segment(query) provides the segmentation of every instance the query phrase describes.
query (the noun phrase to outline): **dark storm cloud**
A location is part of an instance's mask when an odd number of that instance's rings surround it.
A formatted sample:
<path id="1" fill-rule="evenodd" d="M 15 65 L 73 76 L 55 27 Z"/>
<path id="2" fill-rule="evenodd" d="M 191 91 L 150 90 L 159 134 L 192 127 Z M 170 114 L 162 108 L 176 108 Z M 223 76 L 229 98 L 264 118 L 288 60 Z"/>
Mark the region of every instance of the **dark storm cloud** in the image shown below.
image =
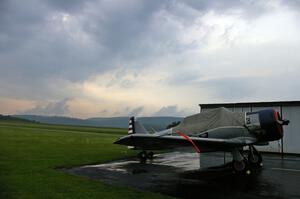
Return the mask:
<path id="1" fill-rule="evenodd" d="M 238 16 L 248 20 L 254 19 L 269 11 L 269 1 L 238 0 L 228 1 L 223 0 L 213 1 L 200 1 L 196 0 L 180 1 L 173 0 L 165 1 L 154 0 L 150 1 L 130 0 L 126 1 L 110 0 L 112 1 L 99 0 L 95 1 L 73 0 L 62 1 L 58 0 L 46 0 L 42 1 L 36 0 L 21 1 L 13 0 L 1 0 L 0 5 L 0 96 L 39 100 L 57 100 L 75 96 L 76 92 L 71 94 L 65 90 L 67 82 L 79 83 L 99 74 L 122 67 L 128 69 L 133 68 L 137 71 L 143 68 L 154 66 L 163 58 L 166 65 L 193 47 L 193 42 L 183 43 L 179 38 L 179 30 L 184 31 L 194 24 L 197 19 L 211 11 L 222 14 L 239 12 Z M 239 84 L 239 80 L 222 79 L 202 84 L 215 90 L 226 98 L 244 96 L 244 91 L 251 92 L 253 87 L 246 82 Z M 176 74 L 176 67 L 170 73 L 170 77 L 164 83 L 176 86 L 182 84 L 195 85 L 202 75 L 182 70 L 180 75 Z M 131 88 L 135 83 L 134 78 L 126 79 L 121 84 L 124 89 Z M 159 113 L 181 113 L 173 106 L 161 108 Z M 56 112 L 54 104 L 49 107 L 36 107 L 35 111 Z M 297 1 L 284 1 L 285 5 L 299 9 Z M 234 94 L 227 94 L 225 85 L 232 86 Z M 140 107 L 134 111 L 139 112 L 144 110 Z M 108 82 L 108 88 L 116 82 Z M 205 63 L 201 67 L 208 67 L 211 65 Z M 160 70 L 171 70 L 167 67 Z"/>
<path id="2" fill-rule="evenodd" d="M 0 78 L 1 88 L 0 95 L 26 98 L 33 99 L 42 98 L 46 99 L 55 97 L 55 92 L 50 92 L 49 86 L 56 83 L 48 80 L 56 77 L 71 80 L 83 80 L 93 72 L 102 70 L 100 63 L 101 57 L 96 47 L 92 46 L 83 48 L 76 41 L 72 41 L 67 33 L 63 31 L 60 32 L 53 30 L 56 26 L 53 21 L 51 23 L 51 18 L 57 14 L 57 10 L 41 1 L 27 1 L 23 3 L 15 1 L 0 1 L 0 8 L 1 9 L 0 16 L 0 71 L 1 69 Z M 104 60 L 101 64 L 106 66 Z"/>
<path id="3" fill-rule="evenodd" d="M 287 0 L 289 1 L 284 1 L 284 5 L 288 6 L 292 9 L 298 12 L 300 12 L 300 1 L 298 0 Z"/>
<path id="4" fill-rule="evenodd" d="M 38 4 L 40 3 L 35 4 L 34 1 L 29 1 L 23 4 L 19 2 L 13 0 L 11 1 L 5 0 L 0 2 L 0 26 L 1 24 L 0 32 L 0 52 L 10 54 L 8 53 L 13 53 L 17 49 L 18 49 L 27 43 L 28 41 L 27 39 L 34 36 L 35 32 L 39 32 L 44 20 L 43 15 L 44 10 L 47 14 L 47 9 L 42 5 Z"/>
<path id="5" fill-rule="evenodd" d="M 90 2 L 92 0 L 62 0 L 64 1 L 58 0 L 46 0 L 45 2 L 51 9 L 61 11 L 74 13 L 79 12 L 84 8 L 86 4 Z"/>
<path id="6" fill-rule="evenodd" d="M 144 35 L 147 35 L 148 27 L 149 23 L 153 14 L 161 7 L 162 3 L 159 1 L 144 1 L 143 3 L 136 1 L 128 1 L 136 3 L 131 6 L 121 5 L 109 5 L 110 3 L 105 7 L 100 8 L 99 12 L 94 12 L 92 16 L 91 15 L 91 20 L 87 20 L 85 24 L 86 31 L 93 35 L 97 39 L 99 43 L 103 44 L 113 54 L 117 54 L 121 53 L 122 55 L 127 54 L 126 56 L 130 57 L 130 53 L 136 53 L 139 51 L 138 46 L 141 45 L 139 42 Z M 135 49 L 133 48 L 138 47 Z"/>
<path id="7" fill-rule="evenodd" d="M 15 1 L 1 1 L 0 24 L 2 28 L 0 30 L 0 47 L 1 69 L 2 70 L 1 77 L 8 81 L 8 77 L 19 76 L 31 79 L 33 78 L 40 79 L 51 76 L 59 76 L 74 81 L 83 80 L 92 74 L 101 72 L 118 66 L 123 63 L 120 57 L 128 57 L 140 51 L 137 44 L 141 34 L 146 28 L 148 19 L 158 3 L 150 3 L 140 4 L 132 8 L 122 9 L 122 6 L 110 5 L 110 2 L 104 4 L 102 1 L 94 2 L 90 5 L 84 1 L 36 1 L 32 0 L 22 3 Z M 63 24 L 60 18 L 62 14 L 69 14 L 71 19 L 78 22 L 74 26 L 78 31 L 91 39 L 91 43 L 84 45 L 80 45 L 79 41 L 71 37 L 72 32 L 63 29 L 69 24 Z M 95 7 L 90 14 L 84 9 L 90 9 Z M 55 28 L 61 28 L 61 30 L 55 30 Z M 52 19 L 58 17 L 57 21 Z"/>
<path id="8" fill-rule="evenodd" d="M 215 10 L 219 12 L 225 12 L 232 11 L 237 9 L 243 11 L 243 15 L 244 13 L 246 17 L 255 17 L 261 14 L 265 11 L 266 11 L 265 4 L 269 3 L 265 1 L 245 0 L 229 0 L 231 1 L 226 0 L 210 1 L 204 1 L 192 0 L 184 2 L 188 5 L 200 11 Z"/>
<path id="9" fill-rule="evenodd" d="M 184 2 L 172 1 L 129 1 L 125 3 L 117 1 L 42 1 L 32 0 L 23 2 L 13 1 L 1 1 L 0 24 L 0 49 L 1 67 L 3 71 L 0 76 L 5 79 L 13 75 L 31 78 L 42 78 L 54 76 L 60 76 L 73 81 L 83 80 L 92 74 L 101 72 L 128 63 L 135 67 L 140 67 L 138 60 L 146 60 L 150 57 L 161 56 L 174 50 L 185 49 L 176 42 L 176 30 L 172 31 L 172 27 L 168 27 L 170 32 L 162 33 L 157 26 L 151 27 L 155 14 L 163 10 L 176 17 L 182 23 L 192 23 L 196 16 L 188 13 L 177 7 L 181 4 L 202 12 L 213 9 L 226 10 L 233 7 L 242 7 L 248 5 L 247 1 L 242 2 L 236 1 L 218 1 L 218 3 L 207 3 L 211 1 L 188 1 Z M 63 28 L 68 25 L 62 24 L 52 24 L 56 22 L 50 19 L 61 14 L 69 14 L 71 19 L 77 21 L 76 28 L 91 39 L 92 43 L 82 46 L 75 40 L 71 38 L 70 33 L 65 30 L 55 31 L 54 29 L 59 26 Z M 62 22 L 58 19 L 57 23 Z M 160 24 L 164 25 L 163 20 Z"/>

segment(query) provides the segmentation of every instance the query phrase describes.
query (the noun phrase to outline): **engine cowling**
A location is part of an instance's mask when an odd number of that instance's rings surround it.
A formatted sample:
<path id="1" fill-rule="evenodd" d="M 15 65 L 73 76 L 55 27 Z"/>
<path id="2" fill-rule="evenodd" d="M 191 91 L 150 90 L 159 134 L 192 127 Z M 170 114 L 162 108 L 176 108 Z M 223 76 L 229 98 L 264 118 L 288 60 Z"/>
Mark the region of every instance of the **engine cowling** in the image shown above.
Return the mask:
<path id="1" fill-rule="evenodd" d="M 257 135 L 261 141 L 272 141 L 280 139 L 283 137 L 283 125 L 286 125 L 290 122 L 287 120 L 283 120 L 277 110 L 271 109 L 265 109 L 267 110 L 263 110 L 255 112 L 247 113 L 246 116 L 246 125 L 248 125 L 248 127 L 253 129 L 253 131 L 257 133 Z"/>

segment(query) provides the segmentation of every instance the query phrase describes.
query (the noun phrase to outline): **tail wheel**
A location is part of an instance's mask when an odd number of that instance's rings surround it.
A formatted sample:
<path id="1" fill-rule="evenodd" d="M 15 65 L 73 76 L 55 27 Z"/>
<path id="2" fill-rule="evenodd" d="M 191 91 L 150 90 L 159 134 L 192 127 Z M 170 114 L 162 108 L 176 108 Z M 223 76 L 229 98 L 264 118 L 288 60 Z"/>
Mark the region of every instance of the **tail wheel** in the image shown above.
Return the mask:
<path id="1" fill-rule="evenodd" d="M 139 153 L 138 156 L 139 159 L 141 163 L 145 163 L 147 159 L 147 153 L 144 151 L 143 151 Z"/>
<path id="2" fill-rule="evenodd" d="M 147 154 L 147 158 L 151 160 L 153 159 L 154 153 L 152 151 Z"/>

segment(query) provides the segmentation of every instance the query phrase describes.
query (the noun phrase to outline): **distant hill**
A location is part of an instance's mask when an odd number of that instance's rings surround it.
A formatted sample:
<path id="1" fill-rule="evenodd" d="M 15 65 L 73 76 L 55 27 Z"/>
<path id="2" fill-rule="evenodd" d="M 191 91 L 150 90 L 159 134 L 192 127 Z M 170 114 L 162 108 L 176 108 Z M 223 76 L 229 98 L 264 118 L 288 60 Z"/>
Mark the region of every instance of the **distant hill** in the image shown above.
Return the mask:
<path id="1" fill-rule="evenodd" d="M 15 117 L 28 120 L 36 121 L 41 123 L 56 124 L 71 125 L 90 126 L 107 127 L 124 128 L 128 128 L 128 125 L 129 117 L 121 117 L 101 118 L 97 118 L 81 119 L 68 117 L 56 116 L 50 116 L 28 115 L 14 115 L 14 117 Z M 184 118 L 178 117 L 139 117 L 138 120 L 148 129 L 154 128 L 156 130 L 160 130 L 164 129 L 170 124 L 176 121 L 180 121 Z"/>
<path id="2" fill-rule="evenodd" d="M 50 116 L 32 115 L 12 115 L 15 117 L 28 120 L 34 121 L 42 123 L 52 124 L 56 124 L 73 125 L 84 125 L 82 126 L 88 125 L 88 123 L 81 119 L 75 118 L 66 117 L 60 116 Z"/>
<path id="3" fill-rule="evenodd" d="M 171 123 L 175 121 L 180 121 L 184 118 L 178 117 L 138 117 L 138 120 L 146 127 L 144 128 L 150 129 L 152 128 L 156 130 L 160 130 L 164 129 Z M 91 118 L 87 119 L 88 121 L 101 126 L 114 127 L 124 128 L 128 128 L 128 125 L 129 117 L 114 117 L 110 118 Z"/>
<path id="4" fill-rule="evenodd" d="M 0 121 L 8 121 L 19 122 L 28 123 L 32 123 L 33 121 L 23 118 L 16 117 L 7 115 L 1 115 L 0 113 Z"/>

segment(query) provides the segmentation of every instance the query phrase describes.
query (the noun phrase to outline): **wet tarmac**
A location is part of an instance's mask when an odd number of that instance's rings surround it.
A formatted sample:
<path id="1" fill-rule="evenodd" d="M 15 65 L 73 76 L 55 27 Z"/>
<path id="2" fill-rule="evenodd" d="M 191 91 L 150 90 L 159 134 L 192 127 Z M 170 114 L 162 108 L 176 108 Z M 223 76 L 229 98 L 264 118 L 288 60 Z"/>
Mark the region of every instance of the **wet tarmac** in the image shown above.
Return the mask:
<path id="1" fill-rule="evenodd" d="M 245 199 L 260 198 L 293 199 L 300 198 L 300 156 L 286 156 L 281 160 L 281 156 L 266 154 L 263 155 L 264 168 L 253 169 L 251 175 L 237 175 L 232 172 L 230 165 L 231 157 L 229 154 L 224 157 L 224 153 L 215 153 L 201 154 L 201 158 L 199 163 L 199 155 L 195 153 L 171 152 L 173 153 L 157 154 L 153 160 L 146 163 L 139 163 L 138 159 L 134 158 L 97 165 L 88 165 L 65 170 L 66 172 L 87 177 L 93 179 L 102 181 L 109 184 L 115 184 L 150 191 L 157 192 L 179 198 L 203 198 L 207 199 L 214 198 L 241 198 Z"/>

